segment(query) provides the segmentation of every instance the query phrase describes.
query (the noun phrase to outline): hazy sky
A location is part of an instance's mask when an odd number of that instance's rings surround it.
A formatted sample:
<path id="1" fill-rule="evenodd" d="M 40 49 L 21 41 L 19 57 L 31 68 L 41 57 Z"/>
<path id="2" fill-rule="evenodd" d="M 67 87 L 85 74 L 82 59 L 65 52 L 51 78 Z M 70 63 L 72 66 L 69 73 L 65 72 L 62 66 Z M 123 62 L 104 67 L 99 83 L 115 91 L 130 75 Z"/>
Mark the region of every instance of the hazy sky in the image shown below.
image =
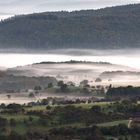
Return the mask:
<path id="1" fill-rule="evenodd" d="M 18 14 L 24 14 L 36 12 L 49 11 L 67 10 L 71 10 L 88 9 L 95 9 L 104 7 L 109 6 L 121 5 L 133 3 L 139 3 L 140 1 L 140 0 L 0 0 L 0 15 L 3 16 Z"/>

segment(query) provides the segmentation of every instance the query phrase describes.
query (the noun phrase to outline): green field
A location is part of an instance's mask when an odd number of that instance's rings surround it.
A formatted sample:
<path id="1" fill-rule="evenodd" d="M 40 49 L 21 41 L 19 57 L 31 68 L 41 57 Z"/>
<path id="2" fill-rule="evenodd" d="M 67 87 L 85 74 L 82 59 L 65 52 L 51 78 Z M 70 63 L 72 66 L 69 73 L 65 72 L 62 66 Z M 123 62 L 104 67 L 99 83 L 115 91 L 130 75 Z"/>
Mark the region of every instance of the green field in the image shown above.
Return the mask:
<path id="1" fill-rule="evenodd" d="M 36 116 L 31 115 L 33 116 L 25 115 L 21 114 L 23 115 L 17 114 L 13 114 L 11 115 L 7 114 L 3 114 L 1 115 L 0 116 L 0 117 L 5 118 L 9 121 L 12 119 L 14 119 L 18 122 L 21 122 L 25 120 L 29 120 L 30 117 L 32 117 L 34 121 L 36 121 L 40 118 Z"/>
<path id="2" fill-rule="evenodd" d="M 116 121 L 103 123 L 97 125 L 97 126 L 104 127 L 115 126 L 120 124 L 124 124 L 128 125 L 129 120 L 119 120 L 121 121 Z"/>
<path id="3" fill-rule="evenodd" d="M 92 106 L 96 106 L 97 105 L 103 107 L 107 106 L 108 105 L 112 103 L 110 102 L 94 102 L 96 103 L 91 103 L 87 104 L 83 103 L 79 104 L 74 104 L 71 106 L 80 107 L 87 109 L 91 108 Z M 41 110 L 39 111 L 46 110 L 47 105 L 46 107 L 46 105 L 38 105 L 36 106 L 28 107 L 24 108 L 28 111 Z M 67 105 L 52 105 L 51 107 L 53 108 L 58 106 L 62 106 L 62 107 Z"/>
<path id="4" fill-rule="evenodd" d="M 104 107 L 112 103 L 110 102 L 94 102 L 96 103 L 83 104 L 76 104 L 73 106 L 86 108 L 88 109 L 92 107 L 93 106 L 99 106 Z"/>
<path id="5" fill-rule="evenodd" d="M 38 111 L 41 110 L 39 111 L 46 110 L 46 105 L 36 105 L 38 106 L 26 107 L 25 110 L 29 111 L 33 111 L 36 110 Z"/>

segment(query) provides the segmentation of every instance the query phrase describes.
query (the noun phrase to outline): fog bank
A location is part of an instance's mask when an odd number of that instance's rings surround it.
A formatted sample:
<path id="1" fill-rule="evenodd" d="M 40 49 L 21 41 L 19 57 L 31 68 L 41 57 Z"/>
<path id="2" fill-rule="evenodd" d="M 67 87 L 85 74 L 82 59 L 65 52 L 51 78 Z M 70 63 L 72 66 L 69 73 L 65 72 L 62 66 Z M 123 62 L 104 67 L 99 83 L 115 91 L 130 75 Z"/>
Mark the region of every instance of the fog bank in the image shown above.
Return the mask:
<path id="1" fill-rule="evenodd" d="M 139 49 L 135 49 L 131 50 L 132 49 L 122 50 L 93 50 L 87 49 L 83 50 L 73 49 L 68 49 L 66 50 L 54 50 L 56 51 L 50 50 L 45 52 L 41 51 L 36 52 L 36 51 L 32 52 L 28 51 L 24 51 L 24 53 L 19 52 L 15 53 L 10 53 L 10 51 L 7 53 L 1 53 L 0 56 L 0 65 L 1 67 L 5 67 L 9 68 L 19 66 L 27 65 L 29 64 L 42 62 L 46 61 L 52 61 L 57 62 L 74 60 L 81 61 L 85 61 L 98 62 L 102 61 L 103 62 L 109 62 L 115 64 L 123 65 L 140 69 L 140 58 L 139 53 L 140 55 L 140 51 Z"/>

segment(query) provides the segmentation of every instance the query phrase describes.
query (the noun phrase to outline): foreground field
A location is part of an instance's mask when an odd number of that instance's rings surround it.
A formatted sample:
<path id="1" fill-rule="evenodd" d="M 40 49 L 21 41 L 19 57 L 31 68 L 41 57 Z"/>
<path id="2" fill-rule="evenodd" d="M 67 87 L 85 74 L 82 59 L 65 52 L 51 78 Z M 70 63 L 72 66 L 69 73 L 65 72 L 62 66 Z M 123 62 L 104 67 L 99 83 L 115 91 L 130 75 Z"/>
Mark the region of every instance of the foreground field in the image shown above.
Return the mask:
<path id="1" fill-rule="evenodd" d="M 138 110 L 140 110 L 139 102 L 135 102 L 128 100 L 123 101 L 115 102 L 102 102 L 86 103 L 72 104 L 50 105 L 38 105 L 37 103 L 27 105 L 13 104 L 6 105 L 2 104 L 0 107 L 1 108 L 0 119 L 0 139 L 5 140 L 39 140 L 41 139 L 46 140 L 46 137 L 48 138 L 47 140 L 71 140 L 75 139 L 82 140 L 94 140 L 89 137 L 95 137 L 95 140 L 120 140 L 120 139 L 125 140 L 126 137 L 131 138 L 131 135 L 139 135 L 139 129 L 129 129 L 128 126 L 129 119 L 132 114 Z M 14 139 L 10 138 L 14 135 Z M 8 137 L 10 139 L 3 139 Z M 130 133 L 128 136 L 128 132 Z M 138 140 L 140 139 L 133 139 Z M 134 140 L 130 139 L 128 140 Z"/>
<path id="2" fill-rule="evenodd" d="M 8 122 L 7 126 L 7 130 L 5 131 L 14 131 L 18 133 L 23 135 L 27 133 L 29 131 L 34 131 L 41 132 L 45 134 L 46 133 L 51 129 L 55 128 L 73 127 L 78 128 L 82 128 L 86 127 L 85 123 L 75 123 L 65 124 L 61 124 L 49 125 L 47 122 L 47 125 L 39 124 L 39 121 L 41 121 L 41 119 L 40 115 L 30 115 L 23 113 L 25 114 L 14 114 L 2 113 L 1 115 L 0 113 L 0 118 L 3 118 L 7 120 Z M 112 103 L 113 102 L 96 102 L 98 103 L 84 104 L 76 104 L 71 106 L 78 108 L 80 107 L 87 110 L 92 108 L 94 106 L 106 107 Z M 117 121 L 106 122 L 104 123 L 94 124 L 100 127 L 107 127 L 116 126 L 120 124 L 128 125 L 128 120 L 119 120 Z M 39 112 L 46 111 L 47 111 L 47 107 L 42 105 L 43 106 L 36 105 L 38 106 L 26 107 L 24 108 L 26 112 L 35 111 Z M 58 107 L 67 107 L 67 105 L 62 105 L 58 106 L 52 106 L 51 109 L 53 109 L 53 110 Z M 89 127 L 91 127 L 90 125 Z"/>

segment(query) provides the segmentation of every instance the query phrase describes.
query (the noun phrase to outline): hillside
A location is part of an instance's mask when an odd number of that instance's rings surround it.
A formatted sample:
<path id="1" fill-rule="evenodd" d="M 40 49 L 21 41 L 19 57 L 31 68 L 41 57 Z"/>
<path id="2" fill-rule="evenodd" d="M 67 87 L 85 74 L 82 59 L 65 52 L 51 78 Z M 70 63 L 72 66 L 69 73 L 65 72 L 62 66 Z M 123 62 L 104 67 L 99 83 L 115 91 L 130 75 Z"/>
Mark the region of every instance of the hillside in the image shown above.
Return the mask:
<path id="1" fill-rule="evenodd" d="M 32 49 L 37 50 L 46 49 L 46 50 L 50 49 L 71 48 L 87 48 L 102 49 L 106 48 L 111 49 L 129 48 L 133 47 L 134 48 L 140 48 L 140 4 L 134 4 L 136 5 L 131 5 L 112 7 L 103 9 L 95 10 L 87 10 L 68 12 L 52 12 L 38 13 L 27 15 L 22 15 L 13 17 L 3 21 L 0 24 L 0 49 L 12 48 L 25 49 Z"/>
<path id="2" fill-rule="evenodd" d="M 30 89 L 34 89 L 35 86 L 41 86 L 43 88 L 47 87 L 49 83 L 53 83 L 53 85 L 56 85 L 57 84 L 57 80 L 53 77 L 31 77 L 21 76 L 17 76 L 9 75 L 5 72 L 0 71 L 0 93 L 3 92 L 17 92 L 21 90 L 25 90 L 23 91 Z"/>
<path id="3" fill-rule="evenodd" d="M 133 78 L 134 82 L 139 81 L 138 78 L 138 76 L 136 77 L 130 75 L 130 78 L 127 77 L 127 80 L 126 78 L 122 78 L 117 76 L 113 78 L 113 77 L 108 76 L 108 78 L 107 77 L 102 77 L 102 73 L 105 71 L 133 71 L 133 73 L 138 70 L 130 67 L 119 65 L 101 62 L 91 62 L 73 61 L 69 61 L 65 62 L 61 62 L 57 63 L 51 62 L 44 62 L 36 64 L 23 66 L 19 67 L 11 68 L 7 70 L 7 73 L 10 74 L 17 76 L 25 76 L 29 77 L 36 76 L 34 77 L 43 76 L 49 76 L 54 77 L 58 80 L 62 80 L 66 82 L 72 81 L 73 82 L 77 83 L 77 84 L 83 80 L 87 79 L 88 80 L 89 80 L 91 84 L 95 84 L 95 82 L 96 78 L 100 77 L 102 78 L 102 82 L 108 82 L 108 79 L 111 78 L 112 78 L 113 82 L 122 80 L 121 81 L 123 82 L 128 81 Z M 129 74 L 126 75 L 129 76 Z"/>

